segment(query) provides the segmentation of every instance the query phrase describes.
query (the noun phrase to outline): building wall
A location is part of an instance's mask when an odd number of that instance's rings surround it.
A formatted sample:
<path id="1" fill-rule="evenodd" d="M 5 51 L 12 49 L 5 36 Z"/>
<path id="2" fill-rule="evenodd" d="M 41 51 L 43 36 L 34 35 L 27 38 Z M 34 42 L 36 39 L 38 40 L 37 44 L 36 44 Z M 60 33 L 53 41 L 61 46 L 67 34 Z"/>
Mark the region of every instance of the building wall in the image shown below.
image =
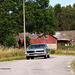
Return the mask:
<path id="1" fill-rule="evenodd" d="M 44 43 L 48 45 L 47 46 L 51 49 L 55 49 L 56 51 L 57 47 L 57 39 L 54 37 L 50 35 L 46 35 L 48 36 L 48 39 L 45 39 L 45 36 L 40 36 L 42 37 L 38 38 L 40 42 L 40 43 Z"/>
<path id="2" fill-rule="evenodd" d="M 45 44 L 51 49 L 55 49 L 56 51 L 57 48 L 57 44 Z"/>
<path id="3" fill-rule="evenodd" d="M 46 36 L 42 36 L 36 39 L 32 39 L 30 40 L 30 44 L 35 44 L 42 43 L 47 44 L 47 46 L 51 49 L 57 49 L 57 39 L 54 37 L 50 35 L 46 35 L 49 37 L 47 38 L 44 37 Z"/>
<path id="4" fill-rule="evenodd" d="M 50 35 L 46 35 L 48 36 L 48 40 L 47 38 L 46 40 L 44 36 L 42 36 L 39 38 L 38 38 L 40 42 L 40 43 L 51 44 L 57 44 L 57 39 Z"/>

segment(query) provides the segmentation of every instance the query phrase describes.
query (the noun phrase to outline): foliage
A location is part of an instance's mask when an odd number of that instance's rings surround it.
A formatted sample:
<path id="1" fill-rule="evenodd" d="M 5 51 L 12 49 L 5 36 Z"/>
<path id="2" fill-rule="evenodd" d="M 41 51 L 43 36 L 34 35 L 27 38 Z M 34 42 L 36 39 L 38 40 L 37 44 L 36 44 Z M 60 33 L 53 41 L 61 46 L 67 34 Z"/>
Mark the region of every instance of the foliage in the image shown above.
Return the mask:
<path id="1" fill-rule="evenodd" d="M 64 55 L 74 55 L 75 57 L 75 46 L 58 46 L 58 48 L 55 52 L 55 54 Z"/>
<path id="2" fill-rule="evenodd" d="M 12 48 L 13 47 L 8 48 L 3 46 L 0 46 L 0 62 L 3 61 L 7 61 L 16 60 L 25 59 L 25 53 L 24 49 Z"/>
<path id="3" fill-rule="evenodd" d="M 26 21 L 26 32 L 31 32 L 29 33 L 34 32 L 48 34 L 49 34 L 53 35 L 54 33 L 54 29 L 57 25 L 57 21 L 56 21 L 54 16 L 53 11 L 48 10 L 48 5 L 49 7 L 48 3 L 49 5 L 49 0 L 35 0 L 37 1 L 32 0 L 28 0 L 25 2 L 25 6 L 26 12 L 25 11 L 26 17 L 25 15 Z M 0 42 L 2 45 L 6 45 L 5 44 L 8 36 L 12 37 L 9 35 L 17 35 L 19 33 L 23 32 L 23 5 L 22 0 L 4 0 L 0 5 Z"/>
<path id="4" fill-rule="evenodd" d="M 75 72 L 75 59 L 74 61 L 73 59 L 72 66 Z"/>
<path id="5" fill-rule="evenodd" d="M 65 7 L 61 7 L 61 5 L 59 4 L 57 4 L 53 7 L 55 8 L 51 7 L 54 9 L 51 9 L 54 13 L 56 18 L 58 21 L 58 26 L 54 29 L 58 31 L 59 29 L 60 31 L 67 30 L 75 30 L 75 4 L 72 5 L 74 6 L 69 5 Z"/>
<path id="6" fill-rule="evenodd" d="M 5 0 L 0 0 L 0 5 L 3 1 Z"/>
<path id="7" fill-rule="evenodd" d="M 12 47 L 10 46 L 16 47 L 17 43 L 17 41 L 15 37 L 12 35 L 8 35 L 10 36 L 7 36 L 6 40 L 4 42 L 4 46 L 5 46 Z"/>
<path id="8" fill-rule="evenodd" d="M 75 51 L 73 50 L 69 51 L 71 50 L 57 50 L 56 49 L 55 54 L 62 55 L 70 55 L 75 56 Z"/>
<path id="9" fill-rule="evenodd" d="M 24 49 L 20 49 L 11 47 L 7 48 L 9 47 L 3 47 L 5 46 L 1 47 L 0 45 L 0 59 L 3 58 L 16 56 L 24 56 L 25 54 L 25 53 Z"/>
<path id="10" fill-rule="evenodd" d="M 55 50 L 51 49 L 51 54 L 55 54 Z"/>
<path id="11" fill-rule="evenodd" d="M 58 50 L 75 50 L 75 46 L 58 46 Z"/>
<path id="12" fill-rule="evenodd" d="M 30 39 L 27 35 L 26 37 L 26 46 L 27 48 L 30 44 Z"/>
<path id="13" fill-rule="evenodd" d="M 53 36 L 54 32 L 54 27 L 58 26 L 57 25 L 57 23 L 54 17 L 54 16 L 53 12 L 47 9 L 49 1 L 50 0 L 42 0 L 44 1 L 40 0 L 36 0 L 36 2 L 33 1 L 32 3 L 32 1 L 26 2 L 26 28 L 27 32 L 34 32 L 48 34 L 52 34 Z M 29 28 L 30 28 L 30 29 L 29 30 Z"/>
<path id="14" fill-rule="evenodd" d="M 3 45 L 5 45 L 7 38 L 9 35 L 11 38 L 11 35 L 15 35 L 19 33 L 19 32 L 23 32 L 23 21 L 21 17 L 23 16 L 22 11 L 22 6 L 21 2 L 18 6 L 18 3 L 16 3 L 11 0 L 6 0 L 3 2 L 2 3 L 0 6 L 0 43 Z"/>
<path id="15" fill-rule="evenodd" d="M 61 12 L 61 5 L 60 4 L 56 4 L 54 7 L 54 13 L 57 20 L 58 18 L 58 17 Z"/>

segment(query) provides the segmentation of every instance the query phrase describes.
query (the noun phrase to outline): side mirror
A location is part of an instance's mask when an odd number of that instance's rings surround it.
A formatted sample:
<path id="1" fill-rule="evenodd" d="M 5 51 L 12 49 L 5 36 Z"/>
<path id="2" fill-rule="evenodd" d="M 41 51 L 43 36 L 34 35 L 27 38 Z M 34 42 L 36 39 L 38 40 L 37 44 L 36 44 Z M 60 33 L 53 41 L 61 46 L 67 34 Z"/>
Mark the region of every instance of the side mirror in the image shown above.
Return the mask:
<path id="1" fill-rule="evenodd" d="M 51 49 L 47 47 L 47 50 L 49 50 Z"/>

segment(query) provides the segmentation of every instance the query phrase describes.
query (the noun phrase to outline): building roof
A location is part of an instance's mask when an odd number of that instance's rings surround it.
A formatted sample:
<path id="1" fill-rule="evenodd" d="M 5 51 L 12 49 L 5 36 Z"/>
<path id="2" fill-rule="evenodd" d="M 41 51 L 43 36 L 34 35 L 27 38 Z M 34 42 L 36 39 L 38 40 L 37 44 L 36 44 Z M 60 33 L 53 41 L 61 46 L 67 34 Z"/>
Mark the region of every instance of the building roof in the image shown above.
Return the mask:
<path id="1" fill-rule="evenodd" d="M 40 36 L 44 34 L 40 33 L 42 34 L 32 33 L 30 33 L 26 32 L 26 36 L 27 36 L 31 39 L 36 39 Z M 20 38 L 24 38 L 24 33 L 19 33 L 19 35 L 17 36 L 16 37 L 18 41 Z"/>
<path id="2" fill-rule="evenodd" d="M 71 31 L 56 31 L 55 35 L 52 35 L 59 40 L 62 40 L 73 41 L 71 40 L 75 41 L 75 30 Z M 35 33 L 30 33 L 26 32 L 26 36 L 29 36 L 30 39 L 37 39 L 38 37 L 43 35 L 43 33 L 39 34 Z M 20 38 L 24 38 L 24 33 L 19 33 L 19 35 L 17 36 L 16 37 L 18 41 Z"/>
<path id="3" fill-rule="evenodd" d="M 72 40 L 75 40 L 75 30 L 71 31 L 56 31 L 56 32 L 54 36 L 59 40 L 70 40 L 68 41 Z"/>

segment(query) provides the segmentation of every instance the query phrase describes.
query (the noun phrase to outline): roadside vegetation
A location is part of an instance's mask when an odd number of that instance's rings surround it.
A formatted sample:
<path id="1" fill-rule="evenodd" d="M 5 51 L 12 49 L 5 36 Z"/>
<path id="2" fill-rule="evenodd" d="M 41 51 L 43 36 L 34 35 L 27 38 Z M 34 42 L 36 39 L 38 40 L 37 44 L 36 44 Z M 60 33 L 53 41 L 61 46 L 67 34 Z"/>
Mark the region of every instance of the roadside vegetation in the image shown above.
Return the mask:
<path id="1" fill-rule="evenodd" d="M 2 46 L 0 46 L 0 63 L 1 61 L 5 61 L 18 60 L 25 59 L 25 53 L 24 49 L 20 49 L 11 47 L 9 48 Z"/>
<path id="2" fill-rule="evenodd" d="M 2 61 L 6 61 L 17 60 L 26 59 L 25 54 L 25 53 L 24 49 L 15 48 L 11 47 L 7 48 L 9 47 L 0 46 L 0 63 Z M 66 46 L 68 47 L 63 46 L 62 47 L 58 47 L 58 49 L 56 50 L 51 50 L 51 54 L 62 55 L 71 55 L 75 56 L 75 46 Z M 75 62 L 75 61 L 74 60 L 74 62 Z"/>
<path id="3" fill-rule="evenodd" d="M 75 46 L 58 46 L 58 50 L 72 50 L 70 51 L 75 50 Z"/>
<path id="4" fill-rule="evenodd" d="M 59 46 L 57 50 L 56 49 L 55 54 L 66 55 L 75 55 L 75 46 Z"/>
<path id="5" fill-rule="evenodd" d="M 51 54 L 62 55 L 70 55 L 75 56 L 75 46 L 60 46 L 56 49 L 58 50 L 51 50 Z M 72 67 L 74 70 L 75 72 L 75 59 L 72 63 Z"/>
<path id="6" fill-rule="evenodd" d="M 72 63 L 72 66 L 75 72 L 75 59 Z"/>
<path id="7" fill-rule="evenodd" d="M 56 54 L 61 55 L 74 55 L 75 57 L 75 46 L 60 46 L 56 49 L 58 50 L 51 50 L 51 54 L 55 54 L 58 55 Z"/>

